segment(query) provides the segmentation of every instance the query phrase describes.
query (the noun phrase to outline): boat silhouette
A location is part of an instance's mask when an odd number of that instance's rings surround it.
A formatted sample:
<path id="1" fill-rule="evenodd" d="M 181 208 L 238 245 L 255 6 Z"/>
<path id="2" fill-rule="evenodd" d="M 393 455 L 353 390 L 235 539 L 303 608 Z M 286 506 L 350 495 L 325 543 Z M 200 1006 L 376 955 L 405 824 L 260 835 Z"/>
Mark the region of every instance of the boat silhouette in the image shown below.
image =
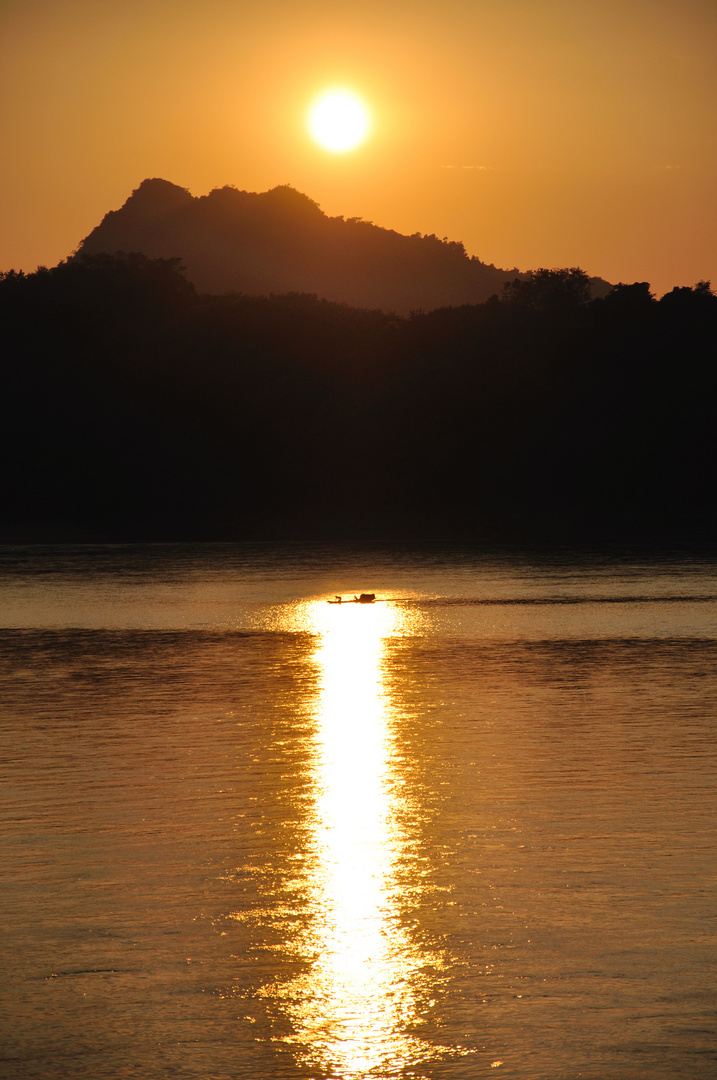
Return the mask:
<path id="1" fill-rule="evenodd" d="M 343 597 L 337 594 L 333 600 L 326 601 L 330 604 L 342 604 L 352 603 L 365 604 L 374 603 L 376 600 L 376 595 L 373 593 L 362 593 L 350 599 L 343 599 Z"/>

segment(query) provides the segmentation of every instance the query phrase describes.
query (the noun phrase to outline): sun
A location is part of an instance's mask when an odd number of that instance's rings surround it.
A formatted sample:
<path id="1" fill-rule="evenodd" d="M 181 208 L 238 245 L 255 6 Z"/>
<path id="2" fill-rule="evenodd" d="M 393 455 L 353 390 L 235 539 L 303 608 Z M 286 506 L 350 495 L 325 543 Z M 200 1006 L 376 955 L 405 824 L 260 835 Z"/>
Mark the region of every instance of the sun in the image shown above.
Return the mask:
<path id="1" fill-rule="evenodd" d="M 348 151 L 358 146 L 366 137 L 369 127 L 369 116 L 366 107 L 353 93 L 343 90 L 331 90 L 322 95 L 311 107 L 309 115 L 309 130 L 318 143 L 328 150 L 337 153 Z"/>

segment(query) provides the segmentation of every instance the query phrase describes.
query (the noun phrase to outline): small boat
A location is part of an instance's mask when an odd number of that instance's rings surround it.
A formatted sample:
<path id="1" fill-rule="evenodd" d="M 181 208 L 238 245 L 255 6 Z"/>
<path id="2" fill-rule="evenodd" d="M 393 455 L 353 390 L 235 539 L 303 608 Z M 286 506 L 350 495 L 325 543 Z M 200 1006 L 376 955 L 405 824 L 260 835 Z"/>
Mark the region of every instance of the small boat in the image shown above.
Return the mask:
<path id="1" fill-rule="evenodd" d="M 333 600 L 326 601 L 331 604 L 353 603 L 364 604 L 374 603 L 376 600 L 376 595 L 373 593 L 361 593 L 360 595 L 356 595 L 351 599 L 344 600 L 343 597 L 337 594 Z"/>

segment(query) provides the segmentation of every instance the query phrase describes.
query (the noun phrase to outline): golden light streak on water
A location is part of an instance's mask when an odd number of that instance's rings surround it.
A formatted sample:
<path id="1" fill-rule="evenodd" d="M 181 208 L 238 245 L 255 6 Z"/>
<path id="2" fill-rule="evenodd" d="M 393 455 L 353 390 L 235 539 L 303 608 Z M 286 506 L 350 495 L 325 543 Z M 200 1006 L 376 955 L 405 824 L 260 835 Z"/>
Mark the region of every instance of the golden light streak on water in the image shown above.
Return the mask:
<path id="1" fill-rule="evenodd" d="M 423 989 L 421 970 L 429 959 L 401 928 L 393 868 L 402 851 L 402 839 L 395 823 L 396 811 L 391 759 L 391 722 L 382 679 L 382 655 L 385 641 L 397 628 L 396 614 L 389 604 L 332 606 L 317 603 L 310 613 L 320 641 L 316 656 L 320 669 L 321 687 L 314 746 L 315 813 L 312 827 L 316 869 L 311 884 L 316 918 L 309 945 L 315 958 L 310 972 L 282 988 L 295 1031 L 294 1042 L 307 1063 L 349 1077 L 397 1075 L 407 1064 L 436 1055 L 434 1049 L 406 1030 L 417 1020 L 418 997 Z"/>

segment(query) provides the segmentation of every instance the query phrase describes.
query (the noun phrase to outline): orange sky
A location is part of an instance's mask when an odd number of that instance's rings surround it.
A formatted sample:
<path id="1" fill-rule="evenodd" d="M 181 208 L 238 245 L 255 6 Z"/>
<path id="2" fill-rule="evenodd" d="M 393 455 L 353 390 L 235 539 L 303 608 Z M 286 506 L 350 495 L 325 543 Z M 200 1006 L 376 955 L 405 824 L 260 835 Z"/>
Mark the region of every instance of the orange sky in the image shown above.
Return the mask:
<path id="1" fill-rule="evenodd" d="M 202 194 L 224 183 L 259 192 L 287 182 L 309 195 L 330 215 L 359 216 L 404 233 L 420 231 L 463 241 L 469 253 L 505 268 L 576 265 L 614 281 L 649 280 L 656 292 L 717 274 L 717 0 L 245 0 L 0 0 L 0 269 L 51 265 L 68 255 L 109 209 L 118 208 L 144 177 L 160 176 Z M 333 156 L 308 139 L 305 116 L 319 92 L 336 83 L 354 89 L 372 107 L 372 137 L 356 151 Z"/>

